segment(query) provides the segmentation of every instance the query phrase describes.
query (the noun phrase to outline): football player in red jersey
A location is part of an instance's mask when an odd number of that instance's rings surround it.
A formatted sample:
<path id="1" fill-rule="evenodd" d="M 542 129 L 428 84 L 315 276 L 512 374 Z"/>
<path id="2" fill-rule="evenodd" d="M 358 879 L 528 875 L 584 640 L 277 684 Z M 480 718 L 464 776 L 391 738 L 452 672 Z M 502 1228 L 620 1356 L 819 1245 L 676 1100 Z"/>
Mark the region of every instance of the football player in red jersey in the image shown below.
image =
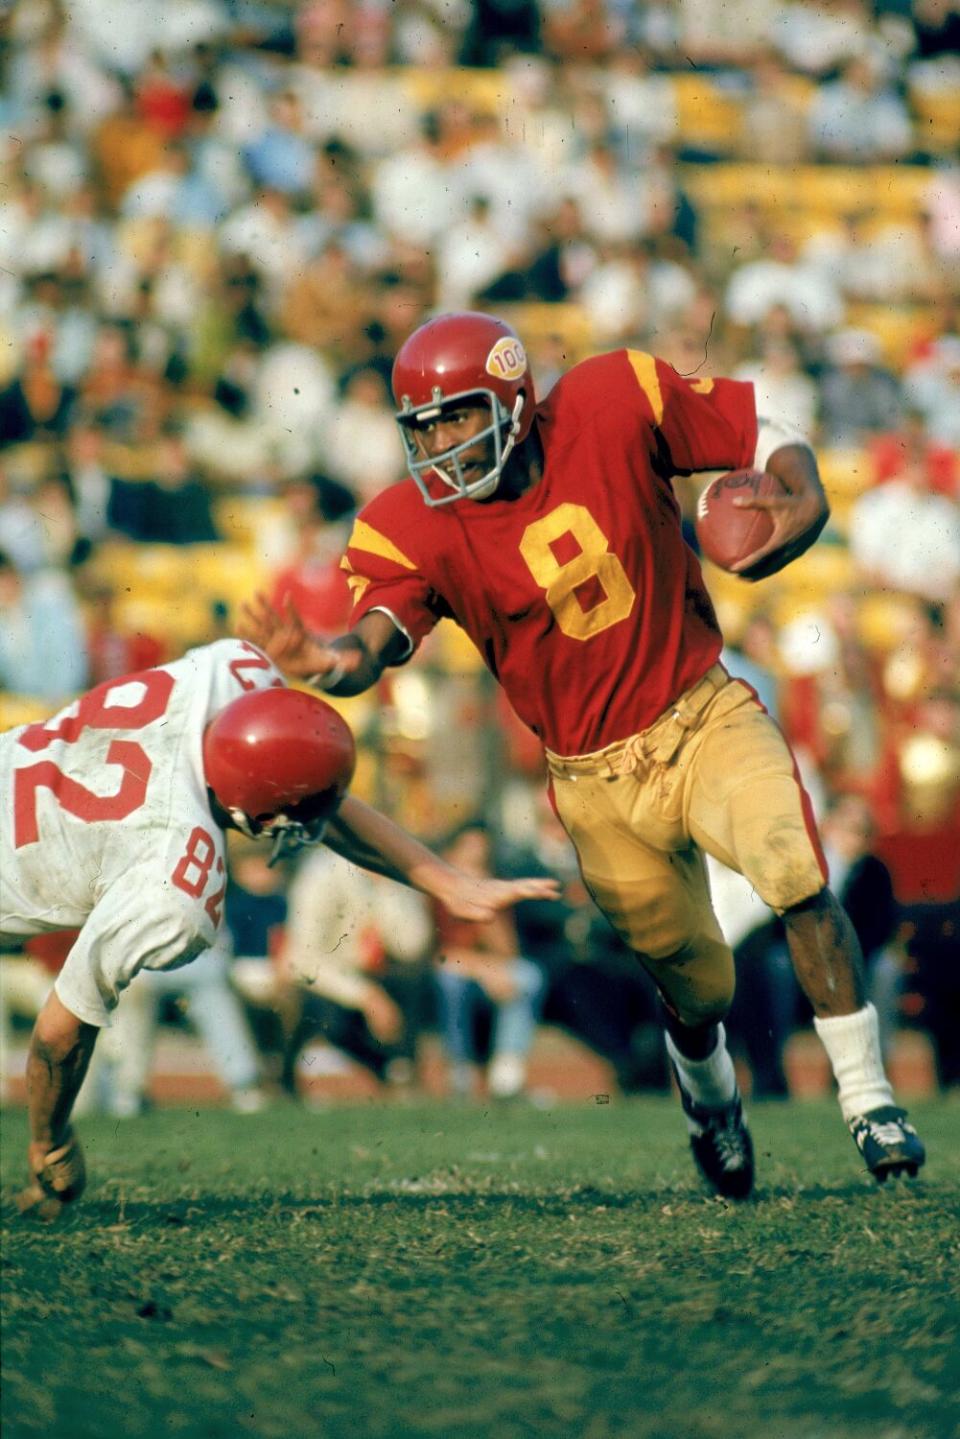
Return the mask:
<path id="1" fill-rule="evenodd" d="M 765 467 L 781 479 L 787 494 L 738 502 L 767 510 L 774 525 L 769 541 L 736 567 L 751 579 L 774 573 L 813 544 L 829 515 L 814 456 L 805 442 L 756 415 L 752 385 L 725 379 L 687 379 L 653 356 L 626 349 L 584 360 L 565 374 L 539 407 L 522 343 L 510 327 L 489 315 L 443 315 L 416 329 L 397 354 L 392 383 L 411 477 L 378 495 L 360 511 L 342 564 L 354 597 L 353 629 L 329 645 L 313 640 L 291 608 L 280 616 L 259 596 L 246 609 L 247 630 L 283 668 L 335 694 L 353 695 L 372 686 L 386 665 L 402 664 L 441 617 L 453 617 L 470 635 L 516 710 L 545 745 L 555 807 L 578 851 L 585 884 L 610 922 L 650 971 L 663 997 L 668 1048 L 678 1080 L 695 1160 L 719 1193 L 741 1199 L 753 1188 L 753 1152 L 721 1023 L 732 1000 L 735 967 L 710 906 L 703 850 L 742 873 L 785 921 L 792 960 L 837 1077 L 842 1113 L 868 1166 L 878 1179 L 919 1169 L 925 1154 L 882 1069 L 875 1009 L 866 1002 L 857 939 L 831 892 L 811 810 L 791 753 L 778 729 L 743 682 L 731 680 L 719 663 L 721 636 L 696 558 L 684 542 L 671 477 L 699 471 Z"/>
<path id="2" fill-rule="evenodd" d="M 82 1192 L 86 1180 L 82 1152 L 70 1124 L 71 1111 L 98 1035 L 122 993 L 141 968 L 168 969 L 187 963 L 216 941 L 226 885 L 224 830 L 272 839 L 275 855 L 321 840 L 353 862 L 424 891 L 457 918 L 484 921 L 524 897 L 557 897 L 556 882 L 540 879 L 501 881 L 475 877 L 438 858 L 388 818 L 346 793 L 355 761 L 353 736 L 343 719 L 317 696 L 286 688 L 274 665 L 250 643 L 229 638 L 191 651 L 177 662 L 106 681 L 47 722 L 22 726 L 0 735 L 0 934 L 20 938 L 48 931 L 78 931 L 34 1028 L 27 1066 L 30 1184 L 19 1197 L 20 1209 L 52 1215 Z"/>

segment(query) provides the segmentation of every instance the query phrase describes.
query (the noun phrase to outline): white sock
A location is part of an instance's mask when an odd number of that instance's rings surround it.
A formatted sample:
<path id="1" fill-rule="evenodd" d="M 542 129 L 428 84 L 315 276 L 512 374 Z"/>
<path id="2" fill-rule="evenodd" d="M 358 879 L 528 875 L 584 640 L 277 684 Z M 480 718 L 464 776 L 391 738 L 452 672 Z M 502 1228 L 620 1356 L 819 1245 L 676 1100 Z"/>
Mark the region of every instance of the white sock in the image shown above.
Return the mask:
<path id="1" fill-rule="evenodd" d="M 678 1049 L 669 1033 L 666 1033 L 666 1044 L 669 1055 L 677 1071 L 682 1087 L 694 1102 L 708 1108 L 720 1109 L 731 1102 L 737 1091 L 736 1078 L 733 1063 L 726 1046 L 725 1028 L 721 1023 L 718 1027 L 718 1040 L 713 1052 L 704 1060 L 693 1060 L 683 1055 Z"/>
<path id="2" fill-rule="evenodd" d="M 510 1053 L 503 1053 L 492 1056 L 488 1069 L 488 1085 L 490 1093 L 493 1097 L 503 1099 L 515 1097 L 522 1093 L 526 1077 L 526 1063 L 522 1056 Z"/>
<path id="3" fill-rule="evenodd" d="M 891 1105 L 894 1101 L 891 1087 L 885 1073 L 882 1059 L 877 1011 L 871 1002 L 850 1015 L 814 1019 L 814 1026 L 828 1055 L 838 1087 L 838 1098 L 843 1116 L 846 1121 L 877 1107 Z"/>

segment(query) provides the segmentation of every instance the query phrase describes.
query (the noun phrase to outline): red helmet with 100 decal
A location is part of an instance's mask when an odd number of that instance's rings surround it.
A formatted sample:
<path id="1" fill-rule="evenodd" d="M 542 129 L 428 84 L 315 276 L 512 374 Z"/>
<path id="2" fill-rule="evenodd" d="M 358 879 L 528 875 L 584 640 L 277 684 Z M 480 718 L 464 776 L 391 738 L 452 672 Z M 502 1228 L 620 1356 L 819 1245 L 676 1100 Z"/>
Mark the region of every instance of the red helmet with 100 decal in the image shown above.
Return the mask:
<path id="1" fill-rule="evenodd" d="M 503 467 L 514 448 L 527 437 L 533 421 L 536 403 L 534 385 L 524 347 L 513 329 L 503 321 L 476 311 L 441 315 L 420 326 L 401 346 L 393 366 L 392 385 L 410 473 L 429 507 L 444 505 L 460 498 L 484 499 L 495 492 Z M 426 456 L 414 438 L 417 427 L 438 418 L 445 408 L 469 401 L 489 404 L 490 425 L 470 439 L 439 454 Z M 460 463 L 460 453 L 488 436 L 493 440 L 492 464 L 480 478 L 468 482 Z M 452 493 L 438 495 L 427 481 L 432 472 Z"/>

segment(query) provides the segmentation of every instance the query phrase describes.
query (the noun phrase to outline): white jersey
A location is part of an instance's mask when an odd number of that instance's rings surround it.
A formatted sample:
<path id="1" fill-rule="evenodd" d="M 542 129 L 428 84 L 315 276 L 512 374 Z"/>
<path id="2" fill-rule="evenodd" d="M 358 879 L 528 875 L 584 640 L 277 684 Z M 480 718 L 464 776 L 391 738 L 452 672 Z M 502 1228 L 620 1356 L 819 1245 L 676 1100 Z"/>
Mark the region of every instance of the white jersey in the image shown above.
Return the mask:
<path id="1" fill-rule="evenodd" d="M 212 944 L 220 924 L 225 882 L 224 836 L 212 816 L 202 764 L 202 734 L 213 717 L 242 693 L 285 683 L 271 662 L 252 644 L 231 638 L 194 650 L 176 662 L 102 684 L 46 722 L 22 726 L 0 736 L 0 932 L 13 937 L 73 928 L 81 930 L 56 983 L 57 993 L 68 1009 L 85 1022 L 103 1026 L 121 991 L 140 968 L 163 969 L 186 963 Z"/>

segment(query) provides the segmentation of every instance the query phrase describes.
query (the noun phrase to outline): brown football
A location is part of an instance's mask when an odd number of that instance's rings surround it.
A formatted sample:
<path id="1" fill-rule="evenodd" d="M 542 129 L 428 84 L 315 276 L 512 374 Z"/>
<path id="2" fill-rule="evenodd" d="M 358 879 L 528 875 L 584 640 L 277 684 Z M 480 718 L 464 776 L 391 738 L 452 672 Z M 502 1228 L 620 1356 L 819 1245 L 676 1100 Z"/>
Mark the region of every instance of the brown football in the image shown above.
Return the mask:
<path id="1" fill-rule="evenodd" d="M 767 511 L 741 508 L 732 503 L 739 496 L 770 496 L 787 492 L 779 478 L 767 472 L 750 469 L 741 469 L 722 475 L 710 483 L 699 497 L 695 522 L 698 539 L 703 554 L 720 568 L 727 570 L 765 544 L 773 531 L 773 523 Z"/>

